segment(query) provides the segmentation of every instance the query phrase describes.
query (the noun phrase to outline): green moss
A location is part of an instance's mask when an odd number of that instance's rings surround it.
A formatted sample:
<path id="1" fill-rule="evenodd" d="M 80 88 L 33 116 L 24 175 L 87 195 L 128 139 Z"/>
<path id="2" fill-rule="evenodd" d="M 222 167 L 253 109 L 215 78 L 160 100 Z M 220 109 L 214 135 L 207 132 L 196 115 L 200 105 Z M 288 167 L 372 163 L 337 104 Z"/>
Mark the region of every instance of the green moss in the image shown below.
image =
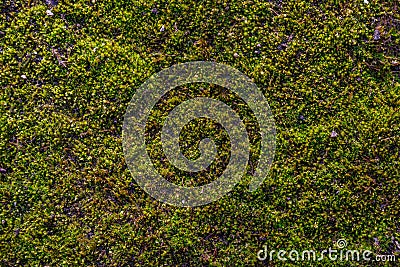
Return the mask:
<path id="1" fill-rule="evenodd" d="M 108 266 L 185 265 L 244 266 L 261 264 L 256 254 L 265 244 L 272 249 L 328 249 L 336 239 L 345 238 L 350 249 L 369 249 L 380 254 L 399 253 L 395 243 L 400 241 L 399 207 L 400 169 L 400 111 L 399 41 L 400 18 L 396 1 L 312 1 L 161 1 L 61 1 L 53 8 L 40 1 L 7 1 L 0 6 L 0 179 L 0 266 L 50 266 L 71 265 Z M 222 199 L 206 206 L 194 208 L 176 208 L 155 201 L 137 186 L 125 165 L 121 140 L 123 115 L 137 87 L 153 74 L 171 65 L 195 60 L 216 61 L 235 67 L 253 79 L 268 100 L 275 117 L 277 128 L 277 152 L 270 174 L 257 192 L 249 193 L 244 182 Z M 223 98 L 245 116 L 250 135 L 257 137 L 251 113 L 230 95 L 221 96 L 214 87 L 203 93 Z M 153 111 L 154 129 L 160 129 L 159 123 L 173 103 L 182 99 L 178 92 Z M 196 125 L 188 125 L 185 135 L 195 139 L 208 134 L 224 139 L 224 132 L 212 129 L 212 122 L 204 122 L 203 131 L 195 134 Z M 197 156 L 197 150 L 183 140 L 187 155 Z M 257 140 L 253 145 L 250 172 L 257 159 Z M 221 164 L 215 166 L 217 174 L 229 152 L 223 145 Z M 158 143 L 148 149 L 156 157 L 161 156 Z M 161 172 L 169 176 L 174 169 L 159 166 Z M 45 14 L 50 8 L 53 16 Z"/>

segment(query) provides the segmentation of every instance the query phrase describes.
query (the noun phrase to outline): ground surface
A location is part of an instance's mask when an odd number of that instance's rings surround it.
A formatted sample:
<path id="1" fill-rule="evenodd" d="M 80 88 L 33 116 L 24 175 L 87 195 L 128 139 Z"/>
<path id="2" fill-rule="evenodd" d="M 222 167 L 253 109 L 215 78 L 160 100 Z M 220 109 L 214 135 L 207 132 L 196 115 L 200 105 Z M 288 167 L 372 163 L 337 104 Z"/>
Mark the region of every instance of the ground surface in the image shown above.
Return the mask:
<path id="1" fill-rule="evenodd" d="M 256 253 L 266 245 L 272 249 L 322 250 L 331 247 L 340 238 L 346 239 L 349 249 L 367 249 L 379 254 L 396 254 L 400 259 L 400 145 L 400 71 L 399 67 L 400 25 L 398 1 L 141 1 L 81 0 L 71 1 L 3 0 L 0 10 L 0 266 L 162 266 L 243 266 L 267 264 L 258 260 Z M 277 133 L 277 151 L 270 174 L 258 191 L 249 193 L 245 181 L 219 201 L 198 208 L 177 208 L 155 201 L 136 185 L 125 164 L 121 139 L 124 112 L 137 87 L 153 74 L 174 64 L 196 60 L 216 61 L 236 68 L 252 78 L 268 100 L 276 121 Z M 172 100 L 165 98 L 153 115 L 154 124 L 148 125 L 149 137 L 157 136 L 157 124 L 173 104 L 185 98 L 180 89 Z M 213 87 L 203 90 L 193 87 L 190 92 L 218 97 L 241 106 L 220 88 Z M 218 138 L 227 138 L 211 121 L 199 121 L 202 131 L 210 131 Z M 155 157 L 160 156 L 159 146 L 149 138 L 149 152 Z M 222 146 L 221 164 L 215 164 L 214 174 L 219 172 L 227 157 Z M 174 181 L 171 166 L 157 166 Z M 189 124 L 185 133 L 193 136 L 195 126 Z M 280 266 L 284 263 L 274 260 L 268 266 Z M 334 262 L 338 266 L 349 266 L 349 262 Z M 251 163 L 256 162 L 257 151 L 253 151 Z M 284 264 L 296 266 L 300 264 L 288 261 Z M 196 156 L 196 149 L 187 154 Z M 366 263 L 350 263 L 362 266 Z"/>

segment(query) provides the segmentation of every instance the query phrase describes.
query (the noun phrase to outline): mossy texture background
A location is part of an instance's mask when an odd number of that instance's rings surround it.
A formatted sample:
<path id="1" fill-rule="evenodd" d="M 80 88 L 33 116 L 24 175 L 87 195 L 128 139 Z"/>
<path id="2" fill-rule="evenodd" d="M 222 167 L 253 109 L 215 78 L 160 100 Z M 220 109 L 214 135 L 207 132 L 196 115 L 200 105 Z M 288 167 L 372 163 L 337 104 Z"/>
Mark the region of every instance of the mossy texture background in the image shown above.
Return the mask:
<path id="1" fill-rule="evenodd" d="M 349 249 L 370 250 L 378 254 L 396 254 L 400 259 L 400 145 L 400 58 L 400 7 L 398 1 L 220 1 L 46 0 L 3 0 L 0 8 L 0 266 L 252 266 L 256 265 L 283 266 L 313 265 L 364 266 L 366 262 L 260 262 L 256 254 L 265 244 L 272 249 L 322 250 L 331 247 L 340 238 L 346 239 Z M 219 201 L 198 208 L 177 208 L 163 204 L 149 197 L 135 182 L 125 164 L 121 141 L 123 114 L 137 87 L 153 74 L 174 64 L 196 60 L 214 61 L 232 66 L 252 78 L 268 100 L 276 121 L 277 133 L 277 151 L 270 174 L 257 192 L 249 193 L 245 181 Z M 169 102 L 167 97 L 161 102 L 151 121 L 160 124 L 167 111 L 183 99 L 180 88 Z M 200 121 L 201 130 L 226 139 L 224 132 L 210 121 Z M 202 93 L 223 99 L 240 109 L 241 104 L 211 86 Z M 155 157 L 161 153 L 155 144 L 149 144 L 149 152 Z M 221 151 L 221 164 L 215 163 L 215 174 L 224 166 L 225 154 Z M 190 142 L 197 127 L 188 125 L 186 132 Z M 157 130 L 160 126 L 148 125 L 150 137 Z M 176 178 L 171 169 L 165 170 L 164 175 Z M 257 151 L 253 151 L 252 162 L 256 162 Z M 242 107 L 250 122 L 253 117 Z M 197 156 L 195 148 L 187 155 Z M 381 263 L 390 267 L 398 263 Z"/>

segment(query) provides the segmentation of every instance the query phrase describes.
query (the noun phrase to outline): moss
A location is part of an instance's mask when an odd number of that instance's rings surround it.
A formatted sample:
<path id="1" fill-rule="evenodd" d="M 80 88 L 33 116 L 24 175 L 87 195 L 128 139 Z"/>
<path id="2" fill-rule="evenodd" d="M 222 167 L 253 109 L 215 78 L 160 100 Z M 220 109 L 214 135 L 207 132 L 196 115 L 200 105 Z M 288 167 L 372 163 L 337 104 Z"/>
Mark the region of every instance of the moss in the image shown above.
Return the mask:
<path id="1" fill-rule="evenodd" d="M 6 266 L 57 266 L 62 265 L 83 266 L 187 265 L 242 266 L 261 264 L 256 255 L 265 243 L 269 248 L 328 249 L 336 239 L 345 238 L 351 249 L 369 249 L 381 254 L 398 253 L 400 239 L 399 208 L 400 186 L 399 107 L 400 103 L 399 48 L 400 15 L 395 1 L 290 1 L 84 1 L 8 1 L 2 1 L 0 17 L 0 203 L 0 264 Z M 253 79 L 268 100 L 275 117 L 277 128 L 277 152 L 270 174 L 257 192 L 249 193 L 245 183 L 238 185 L 229 195 L 209 205 L 195 208 L 176 208 L 155 201 L 137 186 L 125 165 L 121 141 L 123 115 L 137 87 L 154 73 L 171 65 L 195 60 L 216 61 L 235 67 Z M 256 137 L 251 115 L 232 95 L 222 96 L 211 86 L 207 93 L 225 99 L 246 117 L 250 133 Z M 195 140 L 209 133 L 224 139 L 224 133 L 203 121 L 204 127 L 198 134 L 194 133 L 195 125 L 187 125 L 186 134 Z M 154 130 L 174 101 L 183 100 L 178 92 L 153 111 Z M 214 166 L 217 174 L 229 152 L 222 144 L 221 164 Z M 257 158 L 257 142 L 255 142 L 249 172 Z M 156 157 L 161 155 L 156 143 L 148 149 Z M 197 151 L 183 141 L 189 147 L 187 155 L 196 156 Z M 168 176 L 172 169 L 160 167 Z"/>

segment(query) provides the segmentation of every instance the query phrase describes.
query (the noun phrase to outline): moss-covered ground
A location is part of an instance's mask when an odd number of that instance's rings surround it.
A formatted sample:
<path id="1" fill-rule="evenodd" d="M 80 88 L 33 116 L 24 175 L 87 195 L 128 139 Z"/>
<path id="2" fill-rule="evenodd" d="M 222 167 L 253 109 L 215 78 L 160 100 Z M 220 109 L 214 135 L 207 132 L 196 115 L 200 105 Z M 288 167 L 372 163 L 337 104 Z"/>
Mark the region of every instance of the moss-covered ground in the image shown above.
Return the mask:
<path id="1" fill-rule="evenodd" d="M 337 239 L 346 239 L 349 249 L 370 250 L 378 254 L 394 254 L 400 258 L 400 57 L 400 3 L 394 0 L 320 1 L 252 0 L 239 1 L 47 0 L 2 0 L 0 7 L 0 266 L 251 266 L 264 264 L 270 266 L 367 266 L 365 262 L 323 262 L 259 261 L 256 254 L 265 245 L 272 249 L 322 250 L 333 247 Z M 153 74 L 174 64 L 198 60 L 219 62 L 234 67 L 253 79 L 268 101 L 275 118 L 277 131 L 276 155 L 269 176 L 256 192 L 247 191 L 246 179 L 225 197 L 208 205 L 194 208 L 178 208 L 155 201 L 136 184 L 125 164 L 121 138 L 124 112 L 136 89 Z M 148 128 L 149 152 L 154 157 L 160 156 L 160 144 L 156 142 L 161 120 L 171 108 L 190 94 L 211 96 L 225 100 L 246 115 L 251 125 L 252 117 L 241 101 L 218 87 L 205 85 L 202 91 L 198 87 L 179 88 L 159 102 Z M 192 141 L 206 132 L 224 140 L 224 131 L 212 122 L 199 120 L 183 130 Z M 221 171 L 227 159 L 225 140 L 221 142 L 221 156 L 210 176 L 194 177 L 194 182 L 203 182 Z M 191 184 L 189 176 L 174 176 L 172 167 L 159 165 L 159 171 L 177 183 L 183 177 Z M 249 174 L 257 157 L 257 151 L 253 149 Z M 397 266 L 388 263 L 374 263 L 370 266 Z M 186 155 L 195 157 L 198 150 L 194 149 Z M 255 137 L 256 129 L 249 127 Z"/>

